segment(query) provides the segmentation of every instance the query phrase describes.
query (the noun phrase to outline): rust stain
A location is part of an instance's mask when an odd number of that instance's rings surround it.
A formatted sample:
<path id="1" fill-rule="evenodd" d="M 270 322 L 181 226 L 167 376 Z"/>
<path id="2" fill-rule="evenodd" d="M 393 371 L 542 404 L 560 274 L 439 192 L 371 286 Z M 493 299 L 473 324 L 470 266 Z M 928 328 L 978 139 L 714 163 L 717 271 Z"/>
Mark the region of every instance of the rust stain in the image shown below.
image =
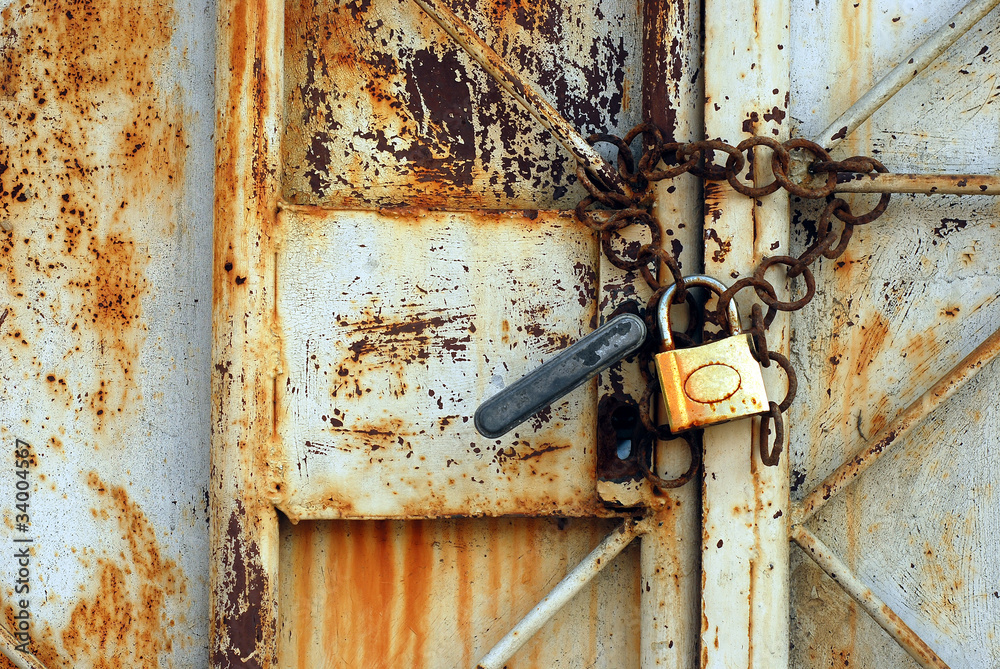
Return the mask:
<path id="1" fill-rule="evenodd" d="M 258 651 L 261 643 L 265 648 L 274 643 L 274 630 L 266 629 L 266 616 L 262 612 L 267 581 L 260 556 L 260 547 L 255 541 L 248 541 L 245 537 L 243 523 L 252 522 L 243 503 L 237 499 L 225 531 L 220 570 L 227 576 L 212 594 L 216 601 L 214 612 L 216 617 L 212 622 L 216 634 L 227 638 L 217 638 L 212 645 L 211 658 L 213 666 L 222 667 L 238 666 L 256 669 L 263 667 L 266 660 Z"/>
<path id="2" fill-rule="evenodd" d="M 278 666 L 310 668 L 319 666 L 436 668 L 457 666 L 468 667 L 485 652 L 617 523 L 609 521 L 515 518 L 415 521 L 311 521 L 284 526 L 283 535 L 291 544 L 284 548 L 282 570 L 285 638 Z M 599 578 L 613 585 L 595 586 L 550 623 L 551 634 L 568 642 L 555 644 L 544 636 L 529 642 L 510 666 L 554 666 L 560 662 L 580 667 L 603 652 L 606 666 L 626 666 L 638 648 L 638 623 L 627 613 L 638 609 L 638 548 L 636 544 Z M 594 615 L 582 629 L 578 623 L 596 609 L 622 615 L 599 625 Z M 302 562 L 304 542 L 309 542 L 312 569 Z M 615 643 L 600 642 L 609 631 Z"/>
<path id="3" fill-rule="evenodd" d="M 342 4 L 312 0 L 297 0 L 286 11 L 287 115 L 284 149 L 289 169 L 282 189 L 287 200 L 303 204 L 386 206 L 401 204 L 433 206 L 569 206 L 581 192 L 575 182 L 573 161 L 537 123 L 414 5 L 401 5 L 392 10 L 368 1 Z M 624 36 L 617 27 L 631 8 L 614 8 L 614 16 L 602 9 L 584 16 L 554 0 L 530 3 L 480 0 L 459 3 L 453 8 L 492 43 L 503 56 L 522 70 L 572 123 L 587 133 L 639 120 L 630 102 L 628 63 L 638 60 L 639 34 Z M 591 30 L 577 29 L 583 20 Z"/>
<path id="4" fill-rule="evenodd" d="M 455 549 L 457 587 L 456 592 L 457 627 L 462 649 L 461 666 L 466 667 L 471 666 L 472 661 L 473 639 L 472 620 L 474 587 L 472 577 L 470 547 L 464 539 L 459 524 L 455 523 L 451 525 L 450 538 Z"/>
<path id="5" fill-rule="evenodd" d="M 95 518 L 116 522 L 124 547 L 118 555 L 99 557 L 87 593 L 81 596 L 72 607 L 68 623 L 62 630 L 54 630 L 47 624 L 35 631 L 30 651 L 48 667 L 92 667 L 96 669 L 156 669 L 162 666 L 161 659 L 168 657 L 178 640 L 173 629 L 184 621 L 169 617 L 170 609 L 184 608 L 187 597 L 187 579 L 174 560 L 164 557 L 154 529 L 143 510 L 131 499 L 123 487 L 106 484 L 92 471 L 87 478 L 88 487 L 96 493 Z"/>
<path id="6" fill-rule="evenodd" d="M 806 643 L 796 643 L 792 645 L 791 666 L 828 666 L 847 667 L 854 666 L 857 660 L 858 626 L 858 612 L 856 603 L 835 582 L 811 562 L 802 562 L 790 576 L 793 587 L 793 608 L 795 615 L 796 639 L 804 639 Z"/>
<path id="7" fill-rule="evenodd" d="M 0 149 L 0 218 L 11 222 L 0 235 L 0 261 L 14 312 L 53 323 L 74 333 L 80 345 L 68 353 L 75 359 L 91 359 L 86 380 L 68 379 L 63 398 L 68 408 L 89 412 L 99 428 L 125 404 L 139 400 L 134 368 L 146 333 L 142 304 L 150 289 L 146 274 L 150 253 L 136 232 L 154 226 L 174 226 L 182 193 L 186 147 L 185 116 L 179 93 L 159 88 L 160 64 L 167 61 L 176 18 L 171 5 L 111 0 L 91 0 L 79 2 L 14 3 L 3 10 L 4 37 L 0 42 L 0 98 L 8 101 L 0 118 L 5 147 Z M 20 318 L 21 338 L 26 344 L 43 336 L 42 327 Z"/>

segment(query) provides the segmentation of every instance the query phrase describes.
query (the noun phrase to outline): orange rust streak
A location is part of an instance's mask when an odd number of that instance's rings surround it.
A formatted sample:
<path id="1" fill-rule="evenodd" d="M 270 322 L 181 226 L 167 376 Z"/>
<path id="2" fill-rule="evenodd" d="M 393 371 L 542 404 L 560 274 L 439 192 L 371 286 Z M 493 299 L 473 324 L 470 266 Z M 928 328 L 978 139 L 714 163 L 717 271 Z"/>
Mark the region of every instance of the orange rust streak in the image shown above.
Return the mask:
<path id="1" fill-rule="evenodd" d="M 427 623 L 431 616 L 431 583 L 435 582 L 434 561 L 434 550 L 426 535 L 430 521 L 415 521 L 403 524 L 404 546 L 404 566 L 407 574 L 404 584 L 404 625 L 412 634 L 413 647 L 409 662 L 415 666 L 421 666 L 425 659 L 425 646 L 427 639 Z"/>
<path id="2" fill-rule="evenodd" d="M 473 645 L 472 612 L 473 605 L 469 547 L 464 540 L 460 524 L 452 522 L 451 527 L 452 544 L 455 549 L 457 577 L 458 581 L 456 591 L 457 625 L 459 640 L 462 646 L 462 667 L 471 666 Z"/>
<path id="3" fill-rule="evenodd" d="M 305 523 L 300 531 L 300 538 L 295 544 L 295 567 L 300 577 L 296 582 L 295 593 L 295 605 L 302 610 L 312 610 L 312 604 L 315 593 L 314 588 L 314 567 L 317 563 L 316 548 L 316 526 L 311 523 Z M 300 665 L 309 655 L 310 635 L 301 634 L 298 640 L 297 649 L 297 658 Z M 326 615 L 322 616 L 323 627 L 329 629 L 336 629 L 332 626 L 328 626 L 328 617 L 332 610 L 328 607 L 323 607 Z"/>

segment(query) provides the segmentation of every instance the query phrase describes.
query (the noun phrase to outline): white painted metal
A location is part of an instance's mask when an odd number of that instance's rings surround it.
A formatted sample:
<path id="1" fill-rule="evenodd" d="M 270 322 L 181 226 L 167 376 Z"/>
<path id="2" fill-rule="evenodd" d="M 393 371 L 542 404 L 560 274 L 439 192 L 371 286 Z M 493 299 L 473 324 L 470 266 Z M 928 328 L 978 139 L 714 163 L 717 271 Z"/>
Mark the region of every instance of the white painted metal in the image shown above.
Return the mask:
<path id="1" fill-rule="evenodd" d="M 999 4 L 1000 0 L 970 0 L 967 5 L 954 15 L 920 46 L 903 59 L 862 97 L 818 135 L 815 141 L 830 150 L 852 133 L 873 114 L 915 77 L 928 67 Z"/>
<path id="2" fill-rule="evenodd" d="M 208 509 L 212 239 L 213 119 L 214 26 L 212 1 L 156 2 L 97 0 L 84 4 L 18 2 L 0 2 L 0 142 L 3 168 L 0 210 L 0 340 L 0 441 L 5 455 L 0 473 L 0 545 L 0 595 L 5 629 L 20 599 L 30 600 L 32 653 L 47 666 L 204 667 L 208 662 Z M 15 439 L 31 444 L 29 532 L 21 532 L 15 523 Z M 30 593 L 14 592 L 19 569 L 14 539 L 31 537 Z M 33 666 L 14 656 L 15 666 Z"/>
<path id="3" fill-rule="evenodd" d="M 701 667 L 728 667 L 788 667 L 787 456 L 774 469 L 762 466 L 753 435 L 755 421 L 739 421 L 706 430 L 703 499 Z M 705 135 L 735 143 L 752 134 L 764 134 L 782 139 L 788 138 L 788 125 L 783 123 L 789 87 L 788 32 L 789 3 L 779 0 L 761 3 L 708 0 L 705 7 Z M 787 196 L 780 192 L 756 202 L 734 191 L 727 185 L 706 187 L 705 246 L 705 271 L 728 283 L 751 272 L 763 256 L 779 254 L 787 247 L 789 219 Z M 768 339 L 777 351 L 787 347 L 787 325 L 776 320 Z M 782 380 L 768 379 L 768 395 L 779 401 L 783 395 Z M 766 175 L 759 169 L 752 175 L 759 184 Z M 769 161 L 757 160 L 758 168 Z"/>
<path id="4" fill-rule="evenodd" d="M 948 669 L 948 667 L 906 623 L 869 588 L 821 541 L 810 531 L 801 525 L 793 525 L 790 532 L 791 538 L 833 579 L 889 634 L 925 669 Z"/>
<path id="5" fill-rule="evenodd" d="M 996 366 L 985 354 L 980 375 L 960 360 L 1000 324 L 996 310 L 997 280 L 985 269 L 995 263 L 991 247 L 983 242 L 993 231 L 998 210 L 988 197 L 896 196 L 888 214 L 874 226 L 857 230 L 848 254 L 837 263 L 821 263 L 816 275 L 820 293 L 812 305 L 795 318 L 794 359 L 800 361 L 800 394 L 791 412 L 795 494 L 816 489 L 809 499 L 836 494 L 842 483 L 855 481 L 809 520 L 808 532 L 819 535 L 843 564 L 829 570 L 839 574 L 844 566 L 875 591 L 923 642 L 951 666 L 992 667 L 1000 654 L 988 620 L 997 620 L 995 598 L 982 595 L 999 576 L 991 556 L 995 551 L 995 519 L 983 509 L 993 494 L 989 483 L 997 434 L 991 418 Z M 923 173 L 997 173 L 995 88 L 998 17 L 994 12 L 975 26 L 847 140 L 842 154 L 876 154 L 892 171 Z M 805 64 L 794 75 L 791 115 L 798 135 L 813 136 L 828 123 L 826 112 L 860 96 L 890 67 L 963 5 L 959 2 L 915 5 L 889 0 L 857 6 L 793 4 L 793 61 Z M 810 562 L 797 562 L 793 582 L 792 663 L 817 667 L 824 659 L 848 661 L 852 667 L 915 666 L 852 600 L 830 595 L 830 580 Z M 856 454 L 858 437 L 877 462 L 866 474 L 853 474 L 868 465 L 865 458 L 830 475 Z M 829 40 L 842 46 L 819 57 L 799 57 Z M 883 627 L 894 621 L 869 603 L 864 604 Z M 926 389 L 938 378 L 935 390 L 955 393 L 949 402 Z M 806 205 L 798 214 L 808 224 L 817 213 Z M 877 442 L 895 449 L 884 458 Z M 898 417 L 899 437 L 888 427 Z M 857 197 L 859 209 L 872 199 Z"/>
<path id="6" fill-rule="evenodd" d="M 836 656 L 817 645 L 821 640 L 806 636 L 791 639 L 796 645 L 794 659 L 790 660 L 787 607 L 789 587 L 786 523 L 788 515 L 788 471 L 789 460 L 796 467 L 796 480 L 801 475 L 811 482 L 822 479 L 848 453 L 837 451 L 837 444 L 851 443 L 843 436 L 858 430 L 863 437 L 880 432 L 887 418 L 913 400 L 913 388 L 896 382 L 896 367 L 914 379 L 930 373 L 931 379 L 954 364 L 971 346 L 970 341 L 979 341 L 981 337 L 968 337 L 985 327 L 988 333 L 997 329 L 987 309 L 992 302 L 988 293 L 994 292 L 993 282 L 988 273 L 976 273 L 974 258 L 985 254 L 982 243 L 964 230 L 970 220 L 992 221 L 996 213 L 993 203 L 983 203 L 981 200 L 960 203 L 950 212 L 938 202 L 928 204 L 922 199 L 917 213 L 891 211 L 884 221 L 858 232 L 849 254 L 839 264 L 820 263 L 821 289 L 836 300 L 821 296 L 810 311 L 796 317 L 796 354 L 803 381 L 802 394 L 794 409 L 798 422 L 795 452 L 782 457 L 783 467 L 770 470 L 761 466 L 748 422 L 711 430 L 708 439 L 704 508 L 706 525 L 702 536 L 704 600 L 703 605 L 702 666 L 760 667 L 827 666 Z M 705 42 L 707 49 L 705 69 L 708 82 L 707 128 L 709 136 L 721 136 L 729 141 L 739 141 L 744 121 L 758 134 L 772 133 L 785 138 L 790 120 L 800 129 L 811 129 L 808 121 L 828 122 L 824 110 L 833 105 L 821 107 L 799 102 L 792 96 L 792 109 L 787 109 L 789 87 L 787 72 L 794 62 L 796 86 L 826 87 L 834 99 L 855 99 L 871 83 L 870 71 L 885 71 L 871 64 L 877 59 L 894 58 L 908 49 L 892 51 L 893 40 L 872 40 L 867 32 L 894 35 L 890 16 L 879 17 L 886 25 L 874 23 L 876 17 L 903 6 L 894 0 L 887 0 L 874 9 L 876 3 L 848 8 L 847 6 L 830 8 L 830 3 L 795 2 L 792 6 L 798 17 L 840 12 L 863 19 L 855 22 L 820 21 L 819 33 L 842 31 L 855 35 L 835 49 L 811 46 L 823 40 L 791 40 L 789 25 L 793 31 L 813 29 L 800 22 L 800 29 L 789 19 L 787 2 L 739 3 L 708 2 Z M 899 490 L 918 490 L 922 495 L 951 495 L 948 503 L 957 509 L 965 509 L 954 497 L 962 494 L 986 494 L 980 480 L 976 488 L 954 484 L 951 489 L 940 486 L 932 474 L 939 468 L 959 464 L 947 470 L 962 473 L 975 472 L 974 465 L 952 455 L 950 460 L 929 457 L 925 464 L 912 456 L 915 449 L 908 439 L 910 463 L 898 479 L 911 485 L 880 489 L 879 481 L 864 480 L 826 508 L 811 522 L 828 524 L 844 537 L 846 547 L 834 545 L 834 549 L 820 551 L 828 568 L 836 555 L 845 555 L 843 564 L 834 565 L 837 574 L 848 564 L 859 577 L 849 590 L 868 607 L 875 601 L 857 586 L 869 573 L 885 579 L 886 588 L 879 588 L 885 600 L 914 624 L 912 628 L 925 637 L 935 635 L 933 646 L 956 657 L 955 640 L 966 632 L 987 649 L 975 657 L 979 660 L 994 651 L 982 629 L 964 619 L 950 626 L 950 602 L 946 597 L 940 602 L 924 595 L 951 588 L 963 596 L 954 616 L 965 615 L 968 611 L 992 611 L 989 596 L 973 600 L 984 590 L 986 581 L 973 574 L 966 561 L 952 570 L 958 576 L 953 580 L 940 577 L 919 582 L 918 586 L 907 589 L 903 585 L 912 583 L 897 575 L 882 576 L 885 567 L 862 553 L 862 550 L 884 549 L 887 542 L 912 556 L 913 564 L 923 564 L 915 554 L 923 548 L 914 544 L 925 539 L 945 545 L 956 537 L 950 530 L 955 521 L 949 519 L 932 499 L 916 506 L 916 513 L 929 512 L 932 520 L 943 518 L 941 532 L 919 528 L 919 523 L 905 524 L 900 505 L 894 503 Z M 478 243 L 462 242 L 462 235 L 505 238 L 497 218 L 509 215 L 432 214 L 419 210 L 401 210 L 396 212 L 364 213 L 322 212 L 303 208 L 287 208 L 282 224 L 281 252 L 303 258 L 351 258 L 337 269 L 350 273 L 358 257 L 386 264 L 387 275 L 405 286 L 408 278 L 422 274 L 408 271 L 416 259 L 422 259 L 414 240 L 425 241 L 419 233 L 404 235 L 387 231 L 386 218 L 393 218 L 394 226 L 421 227 L 420 221 L 458 221 L 448 233 L 434 237 L 445 244 L 457 237 L 461 248 L 448 256 L 457 261 L 462 255 L 478 259 Z M 313 484 L 304 485 L 296 470 L 306 461 L 291 457 L 278 463 L 278 472 L 266 472 L 276 484 L 272 501 L 284 507 L 296 521 L 299 517 L 378 516 L 406 517 L 447 513 L 449 509 L 461 509 L 455 513 L 508 513 L 515 505 L 503 499 L 520 484 L 510 478 L 535 476 L 520 469 L 514 472 L 504 470 L 510 463 L 497 463 L 499 470 L 488 474 L 498 478 L 484 499 L 471 499 L 466 493 L 475 486 L 466 487 L 463 484 L 441 493 L 443 500 L 426 492 L 389 507 L 378 507 L 371 502 L 382 494 L 380 485 L 384 483 L 374 471 L 374 460 L 389 455 L 390 462 L 387 471 L 393 471 L 390 487 L 395 486 L 397 474 L 402 488 L 416 489 L 415 466 L 391 459 L 399 455 L 391 450 L 389 442 L 374 449 L 371 443 L 361 444 L 369 450 L 353 456 L 363 476 L 371 475 L 346 499 L 321 499 L 319 493 L 344 490 L 352 485 L 350 480 L 338 480 L 334 484 L 320 479 L 339 476 L 340 461 L 318 473 L 318 484 L 310 494 L 318 493 L 304 504 L 296 496 Z M 686 604 L 690 606 L 698 577 L 682 567 L 689 564 L 690 553 L 670 532 L 691 527 L 692 508 L 682 494 L 667 496 L 655 518 L 659 534 L 644 538 L 640 561 L 643 572 L 640 583 L 642 653 L 632 656 L 639 658 L 642 666 L 682 666 L 692 647 L 696 631 L 691 631 L 684 650 L 673 653 L 664 650 L 672 632 L 663 630 L 677 611 L 683 615 Z M 729 282 L 734 279 L 733 271 L 746 273 L 760 257 L 784 252 L 788 248 L 787 227 L 789 218 L 785 199 L 780 195 L 763 198 L 759 204 L 734 195 L 725 187 L 710 186 L 705 193 L 708 206 L 705 222 L 707 269 Z M 287 353 L 297 345 L 297 333 L 318 326 L 307 321 L 329 319 L 331 314 L 324 313 L 322 300 L 313 295 L 313 292 L 334 293 L 355 276 L 344 274 L 344 281 L 332 281 L 324 275 L 308 275 L 316 269 L 300 259 L 292 267 L 302 276 L 279 280 L 279 324 L 275 331 L 287 335 L 280 343 Z M 361 390 L 358 414 L 364 421 L 375 415 L 401 416 L 414 423 L 432 415 L 437 420 L 449 417 L 434 412 L 443 408 L 416 404 L 410 373 L 422 390 L 432 382 L 448 383 L 450 372 L 442 365 L 432 370 L 433 364 L 393 368 L 383 389 Z M 534 513 L 597 512 L 596 502 L 592 498 L 584 506 L 575 506 L 587 495 L 574 496 L 583 489 L 581 481 L 578 491 L 562 487 L 567 481 L 576 481 L 578 462 L 559 462 L 564 466 L 555 482 L 525 487 L 527 497 L 517 501 Z M 306 411 L 294 405 L 294 391 L 283 398 L 287 405 L 278 405 L 278 424 L 289 427 L 304 417 L 313 421 L 305 428 L 334 433 L 347 424 L 333 425 L 329 415 L 319 412 L 320 404 L 332 404 L 325 396 L 334 394 L 335 385 L 309 391 L 319 399 Z M 375 236 L 392 241 L 376 253 L 346 249 L 323 238 L 328 233 L 332 239 L 337 233 L 336 220 L 367 221 L 371 229 L 376 221 L 383 224 Z M 880 133 L 879 154 L 891 168 L 915 163 L 919 172 L 940 171 L 929 163 L 934 151 L 927 147 L 908 153 L 904 142 L 894 144 L 896 128 L 882 124 L 871 132 Z M 958 351 L 950 350 L 943 356 L 928 356 L 913 345 L 929 332 L 934 321 L 944 319 L 957 305 L 962 314 L 971 313 L 973 321 L 965 329 L 957 329 L 946 321 L 941 339 L 959 342 Z M 366 551 L 332 543 L 331 555 L 354 555 L 357 562 L 372 554 L 370 548 L 394 547 L 386 552 L 392 565 L 394 556 L 421 548 L 422 530 L 413 530 L 408 544 L 391 543 L 389 540 L 370 542 Z M 858 361 L 872 350 L 872 356 L 881 355 L 882 376 L 869 376 L 862 387 L 845 374 L 823 377 L 818 384 L 815 377 L 826 365 L 836 366 L 843 357 L 852 361 L 854 376 L 862 376 L 867 366 Z M 563 224 L 563 219 L 553 214 L 541 214 L 530 222 L 523 222 L 522 238 L 515 235 L 508 241 L 519 247 L 519 257 L 536 257 L 542 249 L 534 249 L 526 241 L 541 229 Z M 388 619 L 392 621 L 393 636 L 387 647 L 399 654 L 385 657 L 430 657 L 410 648 L 405 621 L 395 611 Z M 930 287 L 920 293 L 922 300 L 931 306 L 930 315 L 915 313 L 921 310 L 904 291 L 889 289 L 892 278 L 914 275 Z M 869 319 L 871 304 L 884 295 L 886 300 L 907 304 L 906 310 L 887 308 L 893 315 L 892 329 L 874 327 Z M 448 367 L 467 380 L 483 375 L 475 365 L 465 368 L 447 347 L 416 347 L 429 355 L 451 356 Z M 370 269 L 364 276 L 371 284 L 366 292 L 378 293 L 378 300 L 387 295 L 402 309 L 414 309 L 391 291 L 395 289 L 388 279 L 376 277 Z M 982 171 L 996 171 L 987 150 L 974 155 L 968 146 L 951 154 L 951 160 L 962 164 L 962 172 L 969 168 L 961 158 L 982 166 Z M 910 263 L 913 238 L 927 239 L 947 254 L 948 268 L 926 266 L 933 263 L 932 248 L 918 248 L 919 263 Z M 677 202 L 664 197 L 663 190 L 674 186 L 665 184 L 657 205 L 662 223 L 669 221 L 662 213 L 671 207 L 690 215 L 690 191 Z M 334 303 L 343 297 L 345 313 L 347 308 L 362 310 L 375 306 L 375 296 L 362 293 L 329 298 Z M 850 666 L 886 666 L 882 656 L 861 654 L 862 643 L 849 649 Z M 461 442 L 450 433 L 445 438 L 427 439 L 427 452 L 435 459 L 443 457 L 443 450 Z M 901 20 L 931 18 L 942 12 L 953 13 L 957 7 L 909 8 Z M 378 350 L 351 336 L 364 326 L 356 321 L 353 328 L 341 325 L 345 330 L 338 334 L 368 356 Z M 878 524 L 881 510 L 891 506 L 896 520 L 905 530 L 885 529 L 881 533 L 870 529 Z M 891 99 L 884 107 L 881 116 L 892 119 L 892 126 L 912 112 Z M 842 400 L 852 411 L 843 425 L 825 417 L 831 406 Z M 461 284 L 456 292 L 475 296 L 471 301 L 478 305 L 495 296 L 481 288 Z M 988 105 L 993 86 L 987 87 L 986 101 L 977 109 L 959 116 L 970 123 L 978 114 L 988 118 L 995 114 Z M 787 321 L 778 320 L 771 330 L 772 345 L 780 341 L 784 351 L 788 333 Z M 495 324 L 477 328 L 479 338 L 503 341 L 503 328 Z M 852 137 L 848 141 L 855 153 L 874 153 L 869 136 Z M 308 365 L 312 358 L 297 348 L 279 367 L 286 371 L 295 369 L 287 360 L 304 361 Z M 336 362 L 349 363 L 355 351 L 339 351 L 340 356 L 323 361 L 337 376 Z M 572 328 L 582 332 L 586 319 L 581 314 L 586 309 L 585 303 L 578 314 L 573 306 L 569 318 Z M 962 547 L 942 551 L 949 566 L 953 560 L 967 558 L 968 551 Z M 359 421 L 353 432 L 378 440 L 379 430 Z M 973 85 L 949 83 L 951 100 L 961 99 L 956 94 L 968 94 Z M 613 277 L 605 273 L 601 261 L 589 256 L 593 266 L 601 266 L 597 283 L 603 292 L 605 280 Z M 759 181 L 768 180 L 765 160 L 756 161 L 754 178 Z M 779 400 L 782 392 L 780 375 L 774 374 L 768 389 Z M 941 67 L 955 65 L 942 58 L 927 70 L 927 76 L 939 76 Z M 448 297 L 418 298 L 417 307 L 433 304 L 436 308 L 451 308 L 451 303 L 434 304 L 434 300 Z M 965 532 L 981 547 L 985 542 L 986 531 L 970 529 Z M 942 228 L 929 233 L 926 216 L 940 216 Z M 852 339 L 854 351 L 837 350 L 836 338 Z M 856 417 L 852 407 L 866 405 L 867 398 L 876 410 Z M 803 526 L 795 531 L 801 542 L 808 544 L 813 531 Z M 418 600 L 401 591 L 405 602 L 392 604 L 395 609 L 408 608 Z M 384 325 L 383 315 L 373 308 L 367 325 Z M 456 534 L 451 549 L 459 555 L 466 550 L 464 540 Z M 538 655 L 518 655 L 513 661 L 539 665 Z M 434 274 L 443 287 L 456 272 L 442 271 Z M 363 395 L 381 392 L 385 401 L 364 403 Z M 695 630 L 699 617 L 695 611 L 683 629 Z M 792 58 L 794 49 L 802 53 L 803 43 L 810 43 L 805 59 Z M 931 96 L 928 92 L 936 87 L 913 82 L 919 86 L 917 95 Z M 492 225 L 488 234 L 457 229 Z M 357 498 L 369 506 L 360 511 L 346 506 Z M 557 257 L 570 246 L 565 240 L 555 241 Z M 916 208 L 916 198 L 897 198 L 896 209 L 901 203 Z M 950 292 L 949 283 L 964 282 L 960 296 Z M 879 478 L 886 479 L 885 469 L 892 464 L 888 458 L 881 460 Z M 507 551 L 517 533 L 504 534 L 502 545 Z M 455 342 L 468 347 L 492 345 L 477 340 Z M 892 226 L 907 227 L 904 243 L 892 240 L 901 233 Z M 819 627 L 832 623 L 820 613 L 812 622 Z M 314 602 L 314 591 L 297 593 L 304 602 Z M 523 267 L 521 275 L 537 282 L 533 274 L 534 267 Z M 823 450 L 832 438 L 827 432 L 837 432 L 831 454 Z M 796 612 L 796 631 L 810 611 Z M 394 426 L 392 436 L 416 439 L 422 436 L 403 434 Z M 511 350 L 489 351 L 490 359 L 501 354 L 512 358 Z M 543 497 L 539 489 L 556 490 L 556 499 Z M 568 260 L 555 276 L 572 274 Z M 411 321 L 399 321 L 396 332 L 405 332 Z M 570 445 L 586 444 L 586 438 L 576 434 Z M 792 589 L 798 602 L 803 596 L 797 589 L 802 584 L 794 583 Z M 309 653 L 299 654 L 299 663 L 308 666 Z M 974 148 L 988 148 L 993 140 L 988 137 Z M 272 340 L 261 349 L 269 353 L 277 348 Z M 806 205 L 796 212 L 808 220 L 809 210 Z M 454 326 L 448 319 L 434 324 L 446 328 Z M 519 352 L 529 343 L 528 338 L 518 341 Z M 298 554 L 285 561 L 300 566 Z M 441 481 L 432 480 L 428 488 L 440 488 Z M 845 510 L 843 526 L 838 525 L 838 514 Z M 553 474 L 551 469 L 542 471 L 539 480 Z M 301 435 L 286 440 L 286 445 L 296 443 Z M 922 135 L 930 148 L 936 140 Z M 322 581 L 304 579 L 305 587 Z M 344 365 L 348 378 L 357 372 Z M 466 472 L 478 479 L 486 472 Z M 967 386 L 962 393 L 975 391 L 975 384 Z M 661 464 L 670 467 L 673 463 L 668 456 Z M 988 565 L 982 568 L 987 575 L 994 573 Z M 830 399 L 830 390 L 838 391 L 838 397 Z M 913 429 L 928 431 L 926 423 Z M 387 402 L 403 399 L 393 408 Z M 946 422 L 938 413 L 931 419 Z M 349 598 L 342 590 L 332 594 Z M 600 613 L 591 610 L 588 621 Z M 335 557 L 325 564 L 337 566 Z M 394 379 L 401 382 L 393 393 Z M 539 296 L 543 303 L 553 296 Z M 316 637 L 299 636 L 305 642 Z M 303 381 L 308 379 L 308 371 L 302 372 Z M 825 327 L 835 333 L 823 335 Z M 943 344 L 929 347 L 936 352 Z M 879 270 L 878 262 L 889 264 Z M 956 428 L 939 428 L 946 433 Z M 921 475 L 920 465 L 929 471 Z M 412 449 L 415 458 L 421 449 Z M 874 308 L 876 314 L 887 307 Z M 943 438 L 932 443 L 947 443 Z M 903 594 L 893 589 L 898 584 Z M 960 219 L 952 214 L 962 211 Z M 317 429 L 315 417 L 322 423 Z M 527 358 L 517 363 L 527 365 Z M 524 455 L 515 448 L 514 455 Z M 904 457 L 894 453 L 894 460 Z"/>
<path id="7" fill-rule="evenodd" d="M 807 521 L 832 498 L 842 491 L 900 442 L 917 426 L 933 412 L 943 405 L 996 358 L 1000 353 L 1000 330 L 988 338 L 869 440 L 870 444 L 852 456 L 795 505 L 794 522 L 798 525 Z"/>
<path id="8" fill-rule="evenodd" d="M 279 385 L 277 429 L 282 441 L 276 476 L 280 477 L 279 507 L 292 518 L 420 517 L 458 515 L 601 515 L 604 506 L 595 496 L 593 430 L 596 417 L 596 382 L 581 386 L 540 417 L 496 440 L 480 436 L 469 419 L 478 404 L 596 326 L 596 242 L 568 213 L 439 213 L 405 210 L 397 213 L 285 212 L 280 217 L 277 305 L 285 376 Z"/>

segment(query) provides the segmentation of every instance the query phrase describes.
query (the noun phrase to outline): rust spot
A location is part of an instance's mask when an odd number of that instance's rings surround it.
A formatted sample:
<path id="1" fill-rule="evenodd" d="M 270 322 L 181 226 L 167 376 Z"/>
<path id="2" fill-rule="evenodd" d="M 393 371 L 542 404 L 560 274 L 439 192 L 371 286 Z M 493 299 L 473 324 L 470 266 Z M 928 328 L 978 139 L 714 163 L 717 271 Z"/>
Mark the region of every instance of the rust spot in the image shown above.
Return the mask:
<path id="1" fill-rule="evenodd" d="M 286 13 L 286 126 L 283 146 L 288 166 L 283 185 L 285 199 L 302 204 L 389 206 L 394 205 L 536 207 L 570 206 L 582 191 L 575 181 L 573 161 L 533 119 L 415 6 L 402 5 L 388 13 L 375 2 L 344 3 L 291 2 Z M 616 127 L 621 130 L 638 120 L 627 75 L 630 63 L 638 64 L 638 31 L 625 37 L 618 28 L 634 8 L 615 8 L 614 15 L 604 9 L 584 15 L 553 0 L 531 3 L 490 3 L 457 7 L 479 34 L 496 34 L 488 41 L 530 78 L 573 125 L 587 132 Z M 583 20 L 597 29 L 582 34 L 576 27 Z"/>
<path id="2" fill-rule="evenodd" d="M 763 119 L 766 121 L 774 121 L 775 123 L 780 125 L 787 115 L 783 110 L 776 106 L 773 106 L 771 111 L 763 113 Z"/>
<path id="3" fill-rule="evenodd" d="M 243 523 L 252 521 L 241 501 L 237 499 L 224 536 L 220 569 L 226 576 L 215 584 L 220 590 L 212 594 L 216 599 L 213 624 L 216 633 L 212 639 L 211 652 L 213 667 L 245 667 L 259 669 L 267 664 L 268 647 L 275 642 L 273 630 L 263 628 L 268 613 L 263 610 L 265 591 L 268 586 L 260 555 L 260 548 L 256 542 L 245 538 Z"/>
<path id="4" fill-rule="evenodd" d="M 713 262 L 723 264 L 732 247 L 732 242 L 722 240 L 718 233 L 713 228 L 704 228 L 704 241 L 713 241 L 718 245 L 718 249 L 713 252 L 712 258 Z"/>

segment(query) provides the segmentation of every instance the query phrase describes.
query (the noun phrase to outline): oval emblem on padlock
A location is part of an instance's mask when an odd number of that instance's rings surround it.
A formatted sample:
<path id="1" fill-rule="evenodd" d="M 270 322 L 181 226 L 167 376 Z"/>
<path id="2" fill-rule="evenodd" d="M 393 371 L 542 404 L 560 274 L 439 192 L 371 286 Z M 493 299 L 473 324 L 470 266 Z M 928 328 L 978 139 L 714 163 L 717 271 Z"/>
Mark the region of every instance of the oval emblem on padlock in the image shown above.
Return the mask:
<path id="1" fill-rule="evenodd" d="M 722 363 L 712 363 L 703 366 L 691 373 L 687 379 L 684 386 L 685 394 L 692 400 L 706 405 L 723 401 L 734 395 L 741 387 L 742 379 L 737 369 Z"/>

